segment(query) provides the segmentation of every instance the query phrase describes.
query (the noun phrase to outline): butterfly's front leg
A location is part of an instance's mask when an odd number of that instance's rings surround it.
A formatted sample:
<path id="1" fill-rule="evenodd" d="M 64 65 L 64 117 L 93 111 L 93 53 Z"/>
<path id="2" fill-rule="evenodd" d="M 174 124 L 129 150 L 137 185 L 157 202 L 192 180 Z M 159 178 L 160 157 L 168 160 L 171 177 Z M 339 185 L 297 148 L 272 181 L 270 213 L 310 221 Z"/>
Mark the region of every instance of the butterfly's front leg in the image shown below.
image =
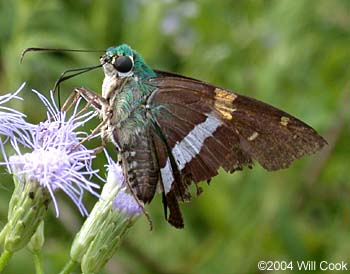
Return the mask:
<path id="1" fill-rule="evenodd" d="M 77 94 L 81 97 L 83 98 L 93 107 L 100 113 L 105 109 L 108 109 L 109 104 L 108 104 L 107 100 L 100 95 L 84 87 L 79 87 L 81 88 L 75 88 L 74 91 Z"/>
<path id="2" fill-rule="evenodd" d="M 95 148 L 95 152 L 99 154 L 106 145 L 107 141 L 108 133 L 107 135 L 109 121 L 112 114 L 107 100 L 98 94 L 84 87 L 74 88 L 74 93 L 79 97 L 83 98 L 88 102 L 87 106 L 92 106 L 100 115 L 103 119 L 101 123 L 92 131 L 90 135 L 85 138 L 82 142 L 88 141 L 91 137 L 96 135 L 99 132 L 101 132 L 101 138 L 102 142 L 100 147 Z"/>

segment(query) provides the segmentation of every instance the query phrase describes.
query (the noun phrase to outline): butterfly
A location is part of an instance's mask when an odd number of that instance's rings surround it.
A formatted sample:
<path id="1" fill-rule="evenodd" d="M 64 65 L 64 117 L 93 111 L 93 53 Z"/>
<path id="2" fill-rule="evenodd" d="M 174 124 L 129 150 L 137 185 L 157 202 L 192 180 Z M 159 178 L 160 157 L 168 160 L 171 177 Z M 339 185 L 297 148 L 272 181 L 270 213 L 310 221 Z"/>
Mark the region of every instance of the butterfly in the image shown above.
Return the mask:
<path id="1" fill-rule="evenodd" d="M 196 186 L 198 195 L 202 190 L 197 184 L 202 181 L 208 181 L 217 174 L 220 167 L 230 173 L 251 166 L 257 161 L 264 169 L 271 171 L 288 168 L 295 159 L 317 152 L 328 143 L 314 129 L 291 115 L 263 102 L 202 81 L 172 73 L 154 70 L 149 67 L 140 54 L 127 45 L 124 44 L 108 48 L 100 60 L 105 76 L 102 87 L 102 96 L 84 88 L 75 89 L 77 93 L 91 103 L 100 113 L 103 123 L 102 132 L 103 138 L 109 139 L 116 147 L 125 177 L 132 192 L 144 203 L 151 202 L 156 192 L 161 191 L 167 221 L 177 228 L 182 228 L 184 223 L 178 202 L 190 201 L 191 197 L 189 188 L 192 183 Z"/>

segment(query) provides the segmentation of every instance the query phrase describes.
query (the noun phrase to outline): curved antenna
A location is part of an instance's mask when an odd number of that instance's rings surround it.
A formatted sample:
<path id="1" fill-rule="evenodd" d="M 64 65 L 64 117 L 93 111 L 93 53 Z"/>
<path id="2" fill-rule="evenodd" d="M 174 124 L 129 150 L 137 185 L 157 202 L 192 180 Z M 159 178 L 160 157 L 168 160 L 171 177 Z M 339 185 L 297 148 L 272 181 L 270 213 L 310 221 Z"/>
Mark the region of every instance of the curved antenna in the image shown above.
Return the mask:
<path id="1" fill-rule="evenodd" d="M 106 50 L 92 50 L 74 49 L 70 49 L 52 48 L 48 48 L 30 47 L 32 48 L 27 48 L 22 51 L 20 59 L 20 62 L 21 64 L 25 56 L 28 52 L 39 51 L 57 52 L 106 52 Z"/>
<path id="2" fill-rule="evenodd" d="M 76 76 L 84 73 L 95 69 L 103 66 L 103 64 L 99 64 L 99 65 L 87 67 L 70 69 L 66 70 L 63 72 L 62 72 L 60 76 L 55 83 L 53 90 L 55 92 L 58 86 L 64 81 Z M 76 72 L 75 73 L 68 75 L 65 74 L 70 73 L 72 72 Z"/>
<path id="3" fill-rule="evenodd" d="M 58 93 L 58 98 L 59 102 L 58 103 L 59 109 L 61 109 L 60 94 L 60 92 L 59 85 L 64 81 L 81 74 L 92 70 L 103 66 L 103 64 L 99 64 L 99 65 L 81 68 L 76 68 L 67 70 L 63 72 L 55 83 L 53 90 L 53 93 L 55 93 L 57 89 Z M 73 49 L 51 48 L 29 47 L 31 48 L 26 48 L 22 51 L 20 59 L 21 64 L 25 56 L 28 52 L 40 51 L 53 52 L 101 52 L 105 53 L 107 51 L 103 50 L 93 50 Z M 76 72 L 72 74 L 67 76 L 66 75 L 66 74 L 72 72 Z"/>

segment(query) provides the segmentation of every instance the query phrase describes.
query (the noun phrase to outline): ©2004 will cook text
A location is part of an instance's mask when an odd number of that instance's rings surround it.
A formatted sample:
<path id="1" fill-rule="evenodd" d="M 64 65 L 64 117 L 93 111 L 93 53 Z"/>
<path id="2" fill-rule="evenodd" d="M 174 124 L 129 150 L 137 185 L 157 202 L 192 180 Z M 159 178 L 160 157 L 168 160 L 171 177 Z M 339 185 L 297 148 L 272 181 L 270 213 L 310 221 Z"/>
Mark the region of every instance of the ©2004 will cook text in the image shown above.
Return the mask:
<path id="1" fill-rule="evenodd" d="M 324 260 L 322 261 L 312 261 L 308 260 L 306 261 L 301 260 L 293 261 L 272 261 L 270 260 L 264 261 L 263 260 L 258 262 L 257 266 L 258 270 L 263 271 L 282 271 L 286 270 L 303 271 L 343 271 L 350 270 L 350 263 L 343 261 L 333 262 Z"/>

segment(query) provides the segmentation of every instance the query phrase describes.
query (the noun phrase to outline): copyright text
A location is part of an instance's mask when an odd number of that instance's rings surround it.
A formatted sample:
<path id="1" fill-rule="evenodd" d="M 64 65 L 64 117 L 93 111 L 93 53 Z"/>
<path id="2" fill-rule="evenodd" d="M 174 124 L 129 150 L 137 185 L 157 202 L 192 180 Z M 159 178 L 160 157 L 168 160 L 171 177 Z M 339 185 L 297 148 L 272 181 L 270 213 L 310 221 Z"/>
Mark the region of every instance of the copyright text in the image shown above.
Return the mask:
<path id="1" fill-rule="evenodd" d="M 345 261 L 334 262 L 324 261 L 274 261 L 266 260 L 268 261 L 260 260 L 257 265 L 258 270 L 263 271 L 282 271 L 286 270 L 307 271 L 343 271 L 350 270 L 350 265 Z"/>

